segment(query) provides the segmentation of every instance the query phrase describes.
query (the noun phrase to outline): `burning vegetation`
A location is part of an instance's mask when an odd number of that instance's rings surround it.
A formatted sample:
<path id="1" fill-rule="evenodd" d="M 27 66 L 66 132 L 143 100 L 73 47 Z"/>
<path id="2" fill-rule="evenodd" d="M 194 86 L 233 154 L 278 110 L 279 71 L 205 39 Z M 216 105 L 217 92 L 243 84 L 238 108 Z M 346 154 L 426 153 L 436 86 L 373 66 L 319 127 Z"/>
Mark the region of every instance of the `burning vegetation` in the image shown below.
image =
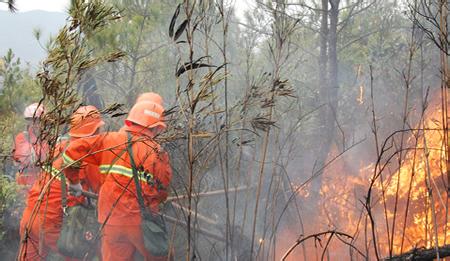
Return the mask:
<path id="1" fill-rule="evenodd" d="M 370 224 L 365 212 L 364 205 L 361 201 L 367 194 L 367 187 L 375 175 L 376 181 L 373 185 L 371 209 L 376 226 L 375 233 L 377 237 L 378 250 L 381 256 L 398 255 L 412 249 L 429 249 L 436 245 L 445 246 L 449 237 L 447 204 L 446 153 L 442 123 L 442 108 L 435 102 L 425 113 L 423 121 L 415 128 L 409 129 L 404 147 L 403 157 L 399 165 L 394 161 L 400 152 L 396 148 L 392 140 L 386 140 L 386 149 L 391 152 L 385 154 L 378 163 L 369 163 L 361 160 L 355 164 L 352 159 L 357 155 L 344 156 L 337 162 L 331 164 L 324 174 L 323 183 L 320 192 L 320 217 L 315 219 L 315 229 L 341 231 L 353 236 L 352 240 L 359 249 L 363 249 L 369 240 L 373 244 L 370 234 Z M 347 252 L 351 251 L 347 245 L 334 243 L 329 246 L 331 254 L 340 256 Z M 336 147 L 330 154 L 330 160 L 338 155 Z M 310 195 L 300 195 L 299 197 L 306 198 Z"/>

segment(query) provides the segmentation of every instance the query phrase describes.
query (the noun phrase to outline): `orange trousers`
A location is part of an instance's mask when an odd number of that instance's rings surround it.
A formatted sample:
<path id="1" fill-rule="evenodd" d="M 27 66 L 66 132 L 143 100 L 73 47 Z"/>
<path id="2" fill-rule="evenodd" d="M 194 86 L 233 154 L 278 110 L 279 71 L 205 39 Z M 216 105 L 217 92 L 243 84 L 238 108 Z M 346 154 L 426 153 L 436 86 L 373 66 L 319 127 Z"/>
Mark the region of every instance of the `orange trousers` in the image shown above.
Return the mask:
<path id="1" fill-rule="evenodd" d="M 20 224 L 20 232 L 21 240 L 18 261 L 39 260 L 45 261 L 48 255 L 51 253 L 60 257 L 67 261 L 74 261 L 79 259 L 68 258 L 58 253 L 57 245 L 57 241 L 59 237 L 61 228 L 60 225 L 47 221 L 45 225 L 40 222 L 38 216 L 27 228 L 27 234 L 25 238 L 25 229 L 30 217 L 30 212 L 27 208 L 23 214 Z"/>
<path id="2" fill-rule="evenodd" d="M 103 232 L 102 243 L 102 255 L 104 261 L 132 261 L 137 251 L 147 261 L 166 261 L 168 257 L 155 257 L 145 248 L 142 231 L 140 225 L 105 225 Z"/>
<path id="3" fill-rule="evenodd" d="M 43 226 L 39 221 L 39 217 L 36 217 L 34 221 L 28 224 L 31 214 L 29 209 L 25 209 L 20 224 L 21 246 L 20 245 L 21 252 L 18 260 L 45 260 L 50 251 L 57 251 L 56 244 L 57 240 L 59 236 L 60 226 Z"/>

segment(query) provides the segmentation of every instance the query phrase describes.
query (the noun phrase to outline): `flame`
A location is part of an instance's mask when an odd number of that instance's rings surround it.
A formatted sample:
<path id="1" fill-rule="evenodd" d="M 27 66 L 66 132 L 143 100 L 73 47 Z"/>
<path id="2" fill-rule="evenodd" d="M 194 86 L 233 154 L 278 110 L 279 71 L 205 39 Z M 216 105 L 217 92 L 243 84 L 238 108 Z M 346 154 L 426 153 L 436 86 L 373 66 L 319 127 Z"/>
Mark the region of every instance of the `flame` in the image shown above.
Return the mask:
<path id="1" fill-rule="evenodd" d="M 443 180 L 444 175 L 447 171 L 446 166 L 446 151 L 444 146 L 442 126 L 440 122 L 442 118 L 442 111 L 436 108 L 432 113 L 428 114 L 424 124 L 424 130 L 417 141 L 412 136 L 407 143 L 415 145 L 415 150 L 409 151 L 406 155 L 401 167 L 394 173 L 390 179 L 385 181 L 385 193 L 388 206 L 395 204 L 395 198 L 398 190 L 398 207 L 396 214 L 393 207 L 388 207 L 387 210 L 388 217 L 392 219 L 397 215 L 397 221 L 393 237 L 393 253 L 399 253 L 417 247 L 424 247 L 429 248 L 435 245 L 435 228 L 437 231 L 437 237 L 438 245 L 445 245 L 446 238 L 450 237 L 450 233 L 448 229 L 448 219 L 446 211 L 446 205 L 444 201 L 446 197 L 446 186 Z M 429 189 L 431 189 L 433 198 L 429 195 Z M 405 208 L 408 203 L 408 213 Z M 382 190 L 381 185 L 376 188 Z M 428 149 L 428 155 L 425 154 Z M 434 205 L 434 214 L 432 204 Z"/>
<path id="2" fill-rule="evenodd" d="M 382 180 L 378 179 L 375 184 L 372 195 L 372 210 L 375 221 L 377 244 L 381 257 L 388 257 L 390 247 L 394 255 L 406 252 L 414 248 L 432 248 L 437 240 L 440 246 L 448 243 L 450 235 L 449 221 L 446 210 L 447 203 L 446 184 L 446 154 L 442 126 L 442 112 L 439 106 L 434 106 L 426 115 L 421 132 L 404 133 L 407 138 L 403 147 L 407 149 L 403 151 L 400 167 L 395 167 L 399 163 L 394 161 L 383 171 Z M 370 223 L 363 205 L 367 191 L 376 167 L 374 163 L 368 163 L 356 155 L 351 156 L 343 155 L 339 160 L 329 166 L 323 175 L 321 187 L 319 193 L 318 213 L 304 222 L 308 224 L 306 228 L 315 233 L 332 229 L 354 236 L 353 244 L 363 252 L 368 248 L 370 260 L 374 257 L 373 246 Z M 349 258 L 349 246 L 336 242 L 329 245 L 331 259 L 342 258 Z M 310 190 L 306 189 L 298 192 L 297 197 L 305 199 L 309 196 Z M 329 155 L 330 160 L 338 155 L 339 151 L 335 146 Z M 431 189 L 433 197 L 430 197 L 429 189 Z M 425 152 L 425 144 L 428 151 L 428 156 Z M 356 260 L 362 257 L 355 254 Z M 314 256 L 313 252 L 305 256 Z"/>

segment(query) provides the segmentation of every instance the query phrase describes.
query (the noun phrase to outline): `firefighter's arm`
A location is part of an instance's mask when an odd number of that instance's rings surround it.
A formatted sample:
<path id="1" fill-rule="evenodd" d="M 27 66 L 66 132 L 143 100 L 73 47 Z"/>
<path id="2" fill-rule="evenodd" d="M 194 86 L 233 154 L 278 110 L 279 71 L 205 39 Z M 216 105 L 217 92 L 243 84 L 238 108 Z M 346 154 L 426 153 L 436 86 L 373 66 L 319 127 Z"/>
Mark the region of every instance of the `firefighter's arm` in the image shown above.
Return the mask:
<path id="1" fill-rule="evenodd" d="M 98 151 L 101 144 L 98 136 L 91 137 L 81 138 L 71 141 L 64 153 L 63 156 L 65 168 L 64 169 L 64 174 L 68 179 L 70 184 L 78 184 L 80 181 L 80 171 L 83 166 L 81 165 L 86 163 L 95 165 L 99 165 L 98 155 Z"/>

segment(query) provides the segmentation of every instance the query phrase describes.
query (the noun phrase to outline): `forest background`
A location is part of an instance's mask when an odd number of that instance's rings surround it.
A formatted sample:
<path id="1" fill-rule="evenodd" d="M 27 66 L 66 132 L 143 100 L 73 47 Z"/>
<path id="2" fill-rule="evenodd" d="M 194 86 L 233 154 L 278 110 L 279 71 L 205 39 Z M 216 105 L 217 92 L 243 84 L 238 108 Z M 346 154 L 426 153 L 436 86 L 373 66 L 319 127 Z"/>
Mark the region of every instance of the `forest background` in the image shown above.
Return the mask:
<path id="1" fill-rule="evenodd" d="M 427 189 L 426 174 L 421 181 L 414 181 L 415 163 L 402 176 L 398 170 L 411 161 L 410 153 L 424 137 L 424 117 L 443 131 L 446 122 L 439 115 L 435 118 L 424 116 L 439 111 L 443 71 L 442 52 L 447 56 L 448 34 L 439 39 L 442 27 L 423 16 L 429 14 L 439 15 L 441 1 L 360 0 L 254 1 L 241 19 L 236 17 L 234 1 L 217 0 L 199 1 L 105 0 L 120 11 L 121 19 L 109 24 L 101 31 L 83 36 L 89 55 L 96 57 L 120 50 L 126 56 L 114 62 L 97 64 L 81 74 L 72 87 L 78 91 L 79 103 L 91 103 L 104 110 L 112 104 L 121 104 L 119 111 L 125 114 L 140 93 L 151 91 L 160 93 L 171 113 L 167 117 L 170 128 L 166 147 L 171 155 L 175 177 L 172 189 L 174 195 L 222 190 L 226 192 L 217 197 L 198 197 L 180 202 L 182 211 L 166 210 L 191 225 L 173 229 L 184 236 L 174 238 L 174 256 L 201 256 L 211 259 L 245 255 L 267 259 L 281 258 L 297 239 L 322 232 L 330 240 L 336 232 L 342 233 L 343 243 L 338 240 L 322 245 L 306 242 L 292 252 L 290 257 L 325 256 L 330 260 L 349 255 L 357 260 L 370 256 L 385 257 L 405 252 L 417 247 L 444 245 L 448 242 L 448 203 L 446 169 L 442 167 L 427 181 L 435 184 L 435 199 L 412 184 L 418 182 Z M 5 247 L 14 244 L 15 208 L 24 202 L 15 193 L 15 186 L 10 177 L 14 175 L 10 158 L 14 135 L 24 129 L 22 110 L 32 102 L 45 101 L 41 83 L 36 77 L 36 69 L 19 62 L 12 49 L 3 55 L 0 64 L 0 147 L 2 173 L 0 197 L 2 216 L 0 239 Z M 36 28 L 34 35 L 37 45 L 49 52 L 54 48 L 54 36 L 46 40 Z M 120 128 L 124 116 L 105 114 L 110 131 Z M 214 231 L 222 240 L 202 236 L 201 227 Z M 440 140 L 433 144 L 441 153 L 436 162 L 446 157 Z M 407 185 L 420 191 L 420 195 L 412 200 Z M 417 211 L 414 200 L 427 203 Z M 420 213 L 430 219 L 417 224 Z M 10 248 L 3 248 L 4 255 L 10 255 Z M 409 233 L 407 227 L 420 227 L 416 230 Z M 243 192 L 232 192 L 243 186 Z M 191 209 L 195 211 L 191 221 Z"/>

